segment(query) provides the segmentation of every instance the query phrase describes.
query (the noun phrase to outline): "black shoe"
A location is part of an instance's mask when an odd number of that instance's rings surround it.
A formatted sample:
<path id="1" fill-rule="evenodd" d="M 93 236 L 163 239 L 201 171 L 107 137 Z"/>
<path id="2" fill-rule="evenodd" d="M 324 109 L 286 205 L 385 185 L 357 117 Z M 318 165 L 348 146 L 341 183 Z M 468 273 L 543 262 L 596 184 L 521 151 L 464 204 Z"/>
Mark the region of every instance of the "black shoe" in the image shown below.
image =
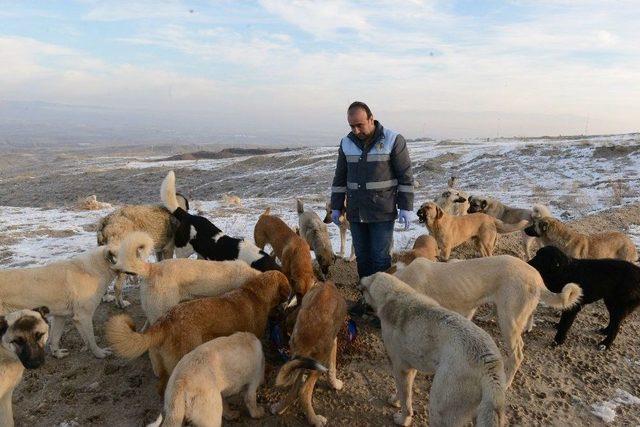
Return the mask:
<path id="1" fill-rule="evenodd" d="M 361 317 L 368 313 L 372 313 L 373 311 L 369 305 L 365 302 L 364 298 L 360 298 L 360 299 L 351 305 L 348 309 L 348 314 L 354 317 Z"/>

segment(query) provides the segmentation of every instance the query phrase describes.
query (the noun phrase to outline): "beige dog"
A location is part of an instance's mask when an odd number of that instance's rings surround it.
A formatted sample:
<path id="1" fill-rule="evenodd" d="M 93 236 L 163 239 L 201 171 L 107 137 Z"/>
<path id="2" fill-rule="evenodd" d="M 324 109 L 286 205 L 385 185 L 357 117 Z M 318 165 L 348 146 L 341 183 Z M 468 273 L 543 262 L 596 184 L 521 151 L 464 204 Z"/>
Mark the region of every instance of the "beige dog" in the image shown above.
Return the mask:
<path id="1" fill-rule="evenodd" d="M 588 235 L 577 232 L 555 218 L 547 217 L 534 220 L 532 225 L 524 230 L 528 235 L 540 238 L 545 246 L 550 245 L 558 248 L 568 256 L 575 258 L 592 259 L 611 258 L 634 262 L 638 261 L 638 255 L 636 247 L 629 237 L 619 232 L 607 232 Z"/>
<path id="2" fill-rule="evenodd" d="M 534 219 L 552 216 L 549 210 L 546 206 L 539 204 L 534 205 L 532 209 L 513 208 L 502 203 L 495 199 L 472 196 L 469 199 L 469 204 L 468 213 L 484 213 L 500 220 L 508 224 L 515 224 L 527 219 L 531 224 Z M 537 238 L 532 236 L 528 236 L 523 230 L 522 235 L 523 248 L 528 260 L 533 256 L 531 249 Z"/>
<path id="3" fill-rule="evenodd" d="M 533 313 L 540 299 L 551 306 L 565 310 L 577 303 L 582 294 L 581 288 L 575 284 L 568 284 L 564 286 L 561 293 L 555 294 L 548 290 L 537 270 L 518 258 L 506 255 L 486 258 L 479 258 L 451 263 L 438 263 L 422 259 L 417 259 L 403 270 L 394 275 L 417 291 L 432 298 L 444 307 L 471 319 L 478 306 L 488 303 L 495 303 L 501 334 L 510 354 L 506 362 L 507 388 L 510 384 L 523 359 L 523 350 L 524 344 L 521 336 L 524 331 L 533 328 Z"/>
<path id="4" fill-rule="evenodd" d="M 346 233 L 350 228 L 350 224 L 346 216 L 346 198 L 345 200 L 345 205 L 339 218 L 340 246 L 339 257 L 344 259 L 350 262 L 355 260 L 355 249 L 352 242 L 350 255 L 348 259 L 344 258 L 345 254 L 346 244 Z M 329 200 L 325 205 L 326 210 L 326 214 L 323 221 L 326 225 L 332 223 L 331 214 L 331 204 Z"/>
<path id="5" fill-rule="evenodd" d="M 327 227 L 316 213 L 312 211 L 305 211 L 303 202 L 296 198 L 297 206 L 297 210 L 299 222 L 299 234 L 310 246 L 313 250 L 323 275 L 327 275 L 329 271 L 329 267 L 335 262 L 335 257 L 328 232 Z"/>
<path id="6" fill-rule="evenodd" d="M 119 271 L 142 278 L 140 289 L 141 304 L 150 325 L 171 308 L 182 301 L 199 297 L 216 296 L 241 286 L 250 279 L 258 276 L 260 272 L 252 268 L 245 261 L 215 261 L 188 259 L 169 259 L 154 263 L 146 262 L 153 247 L 153 240 L 144 232 L 135 232 L 128 235 L 121 244 L 114 268 Z"/>
<path id="7" fill-rule="evenodd" d="M 435 300 L 420 294 L 398 279 L 386 273 L 377 273 L 361 280 L 365 301 L 374 308 L 381 321 L 382 338 L 391 363 L 397 391 L 389 399 L 390 404 L 401 408 L 401 412 L 394 414 L 394 423 L 404 426 L 410 425 L 413 413 L 412 402 L 412 386 L 417 370 L 434 375 L 429 400 L 429 424 L 433 426 L 464 426 L 476 416 L 476 427 L 499 426 L 504 425 L 505 397 L 505 378 L 502 359 L 496 345 L 487 333 L 460 315 L 440 307 Z"/>
<path id="8" fill-rule="evenodd" d="M 403 269 L 417 258 L 424 258 L 433 261 L 437 261 L 438 249 L 437 243 L 434 237 L 429 235 L 421 235 L 415 241 L 412 249 L 408 251 L 396 252 L 392 253 L 392 267 L 386 273 L 392 274 L 399 270 Z"/>
<path id="9" fill-rule="evenodd" d="M 0 316 L 0 427 L 13 427 L 12 394 L 14 389 L 21 381 L 24 369 L 36 369 L 45 362 L 45 347 L 48 336 L 49 328 L 45 318 L 49 311 L 45 306 L 32 310 L 24 309 L 10 313 L 5 316 Z"/>
<path id="10" fill-rule="evenodd" d="M 66 318 L 71 317 L 84 342 L 84 350 L 88 347 L 97 358 L 103 358 L 110 354 L 110 350 L 99 348 L 94 337 L 93 320 L 94 313 L 109 285 L 117 275 L 113 267 L 116 249 L 109 246 L 101 246 L 69 260 L 55 262 L 42 267 L 21 268 L 0 270 L 0 314 L 35 306 L 47 306 L 53 316 L 50 333 L 50 347 L 54 357 L 61 358 L 68 355 L 68 350 L 58 348 L 63 331 Z"/>
<path id="11" fill-rule="evenodd" d="M 420 222 L 424 222 L 431 235 L 435 236 L 440 252 L 440 256 L 443 261 L 448 261 L 452 249 L 473 238 L 475 239 L 477 249 L 482 256 L 491 256 L 496 243 L 497 233 L 507 233 L 520 230 L 527 226 L 528 220 L 512 225 L 506 224 L 499 220 L 483 213 L 476 213 L 458 217 L 447 214 L 434 202 L 427 202 L 421 206 L 417 213 Z"/>
<path id="12" fill-rule="evenodd" d="M 467 197 L 467 193 L 450 187 L 448 190 L 444 191 L 441 195 L 434 199 L 434 202 L 441 207 L 444 212 L 450 215 L 457 216 L 461 216 L 466 215 L 469 205 Z"/>
<path id="13" fill-rule="evenodd" d="M 292 359 L 281 367 L 276 380 L 276 386 L 290 386 L 289 392 L 283 400 L 272 406 L 272 413 L 277 414 L 283 413 L 299 394 L 309 424 L 318 427 L 324 426 L 327 422 L 326 418 L 315 413 L 312 403 L 313 391 L 320 372 L 328 372 L 330 385 L 336 390 L 341 390 L 344 384 L 336 377 L 337 335 L 344 323 L 347 313 L 346 301 L 332 282 L 325 282 L 314 286 L 304 297 L 298 313 L 290 341 Z M 302 369 L 312 370 L 304 379 Z"/>
<path id="14" fill-rule="evenodd" d="M 164 422 L 161 415 L 157 421 L 147 427 L 180 427 L 187 421 L 196 426 L 220 426 L 224 415 L 226 420 L 240 417 L 238 411 L 231 411 L 224 398 L 237 394 L 245 388 L 244 401 L 252 418 L 261 418 L 265 411 L 257 405 L 256 398 L 257 389 L 263 381 L 265 364 L 261 343 L 253 334 L 246 332 L 238 332 L 226 337 L 220 337 L 200 345 L 182 358 L 173 371 L 167 385 L 164 400 Z"/>
<path id="15" fill-rule="evenodd" d="M 100 220 L 97 227 L 97 239 L 98 247 L 111 244 L 117 246 L 127 234 L 137 231 L 145 232 L 153 239 L 156 256 L 158 260 L 173 258 L 174 252 L 174 235 L 179 223 L 166 208 L 158 205 L 126 205 L 109 214 Z M 114 300 L 121 309 L 131 304 L 122 298 L 122 289 L 125 278 L 124 274 L 119 274 L 114 285 L 114 291 L 115 297 L 111 296 L 104 297 L 106 302 Z M 177 194 L 177 198 L 181 207 L 188 211 L 188 200 L 181 195 Z M 179 256 L 186 257 L 190 256 L 192 252 L 182 251 Z"/>

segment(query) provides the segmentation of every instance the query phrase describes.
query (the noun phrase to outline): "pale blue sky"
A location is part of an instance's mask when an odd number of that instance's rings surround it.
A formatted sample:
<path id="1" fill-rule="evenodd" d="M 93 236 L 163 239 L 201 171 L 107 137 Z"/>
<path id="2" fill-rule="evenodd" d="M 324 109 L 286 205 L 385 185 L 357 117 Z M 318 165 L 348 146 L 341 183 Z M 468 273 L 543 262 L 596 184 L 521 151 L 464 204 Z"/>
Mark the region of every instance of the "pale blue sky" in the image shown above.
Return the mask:
<path id="1" fill-rule="evenodd" d="M 427 0 L 381 1 L 97 1 L 0 2 L 0 100 L 48 102 L 106 107 L 138 114 L 191 115 L 191 119 L 212 132 L 257 131 L 337 135 L 347 130 L 343 110 L 355 98 L 369 103 L 379 119 L 409 136 L 472 136 L 566 134 L 627 132 L 640 129 L 640 39 L 637 28 L 640 17 L 640 3 L 629 1 L 431 1 Z"/>

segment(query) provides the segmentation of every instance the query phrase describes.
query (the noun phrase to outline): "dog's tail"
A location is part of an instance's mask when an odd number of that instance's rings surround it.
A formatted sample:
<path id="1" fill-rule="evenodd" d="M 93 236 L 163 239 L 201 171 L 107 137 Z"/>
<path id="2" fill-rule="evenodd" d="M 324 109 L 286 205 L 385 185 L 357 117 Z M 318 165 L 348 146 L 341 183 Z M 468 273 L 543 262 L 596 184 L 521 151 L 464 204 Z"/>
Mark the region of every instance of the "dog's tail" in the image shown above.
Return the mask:
<path id="1" fill-rule="evenodd" d="M 496 228 L 497 232 L 501 234 L 513 232 L 521 230 L 525 228 L 529 225 L 529 220 L 523 220 L 517 223 L 513 224 L 508 224 L 496 218 L 493 218 Z"/>
<path id="2" fill-rule="evenodd" d="M 531 215 L 533 219 L 538 219 L 546 217 L 551 217 L 552 215 L 550 211 L 545 205 L 541 204 L 535 204 L 532 209 L 532 215 Z"/>
<path id="3" fill-rule="evenodd" d="M 267 207 L 263 213 L 262 212 L 261 216 L 267 216 L 271 214 L 270 211 L 270 207 Z"/>
<path id="4" fill-rule="evenodd" d="M 304 211 L 304 205 L 302 200 L 298 199 L 296 199 L 297 208 L 297 212 L 298 214 L 302 214 Z"/>
<path id="5" fill-rule="evenodd" d="M 145 353 L 149 348 L 156 347 L 164 341 L 164 333 L 162 328 L 152 326 L 143 333 L 136 332 L 134 323 L 131 317 L 127 315 L 122 314 L 111 317 L 108 321 L 105 328 L 106 336 L 110 346 L 118 356 L 128 359 L 133 359 L 138 357 Z"/>
<path id="6" fill-rule="evenodd" d="M 147 424 L 147 427 L 160 427 L 162 424 L 163 418 L 162 414 L 159 414 L 158 417 L 153 423 Z"/>
<path id="7" fill-rule="evenodd" d="M 499 356 L 491 355 L 487 355 L 482 358 L 483 370 L 481 381 L 482 398 L 478 407 L 476 425 L 480 427 L 496 427 L 504 425 L 505 421 L 505 377 L 503 363 Z"/>
<path id="8" fill-rule="evenodd" d="M 543 302 L 553 307 L 565 310 L 577 304 L 582 296 L 583 292 L 579 285 L 573 283 L 569 283 L 565 285 L 560 293 L 554 293 L 550 291 L 543 284 L 541 287 L 541 298 Z"/>
<path id="9" fill-rule="evenodd" d="M 291 360 L 282 366 L 276 378 L 276 386 L 282 387 L 285 386 L 290 386 L 296 379 L 300 369 L 305 369 L 316 370 L 324 373 L 328 371 L 328 369 L 317 361 L 310 358 L 299 356 L 294 356 Z"/>
<path id="10" fill-rule="evenodd" d="M 173 171 L 169 171 L 162 183 L 160 191 L 160 196 L 164 206 L 172 213 L 176 211 L 180 206 L 176 195 L 175 186 L 175 175 Z"/>

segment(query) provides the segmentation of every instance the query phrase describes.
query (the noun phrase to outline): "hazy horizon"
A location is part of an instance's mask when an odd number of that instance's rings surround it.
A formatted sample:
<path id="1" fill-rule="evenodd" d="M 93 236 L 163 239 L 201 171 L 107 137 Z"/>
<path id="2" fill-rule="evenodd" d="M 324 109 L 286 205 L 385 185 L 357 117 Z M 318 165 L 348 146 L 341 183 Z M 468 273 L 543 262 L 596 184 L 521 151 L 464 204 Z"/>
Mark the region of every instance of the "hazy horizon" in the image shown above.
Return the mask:
<path id="1" fill-rule="evenodd" d="M 243 2 L 221 1 L 83 1 L 71 2 L 0 2 L 0 51 L 4 61 L 0 71 L 0 141 L 16 143 L 22 138 L 90 141 L 114 139 L 205 142 L 230 135 L 253 136 L 275 141 L 289 138 L 300 141 L 298 145 L 330 143 L 348 132 L 344 109 L 353 100 L 367 101 L 379 121 L 410 138 L 495 137 L 631 133 L 640 130 L 640 44 L 635 41 L 640 8 L 631 1 L 455 1 L 302 1 L 266 0 Z"/>

